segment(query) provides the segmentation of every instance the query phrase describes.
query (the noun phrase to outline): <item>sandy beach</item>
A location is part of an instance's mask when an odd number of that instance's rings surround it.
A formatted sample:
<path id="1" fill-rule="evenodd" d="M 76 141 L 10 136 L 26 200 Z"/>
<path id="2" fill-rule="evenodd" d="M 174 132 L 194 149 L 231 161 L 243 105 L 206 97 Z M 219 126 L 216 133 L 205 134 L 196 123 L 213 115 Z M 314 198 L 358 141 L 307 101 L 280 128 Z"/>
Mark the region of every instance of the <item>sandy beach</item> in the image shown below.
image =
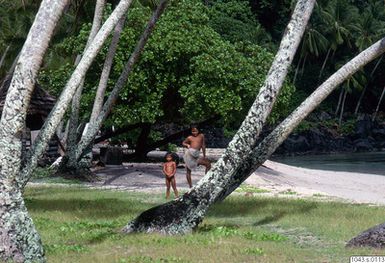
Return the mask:
<path id="1" fill-rule="evenodd" d="M 274 193 L 279 193 L 288 189 L 303 196 L 315 196 L 322 195 L 340 199 L 351 202 L 362 203 L 367 203 L 385 205 L 385 176 L 381 175 L 346 172 L 340 172 L 321 170 L 308 169 L 291 166 L 271 161 L 266 161 L 264 167 L 260 167 L 257 171 L 246 180 L 246 183 L 250 184 L 259 188 L 266 189 Z"/>
<path id="2" fill-rule="evenodd" d="M 245 183 L 255 188 L 266 190 L 264 193 L 255 193 L 256 191 L 247 194 L 259 194 L 269 196 L 276 196 L 300 198 L 305 197 L 310 198 L 345 201 L 349 202 L 381 205 L 385 205 L 385 176 L 372 174 L 345 172 L 336 172 L 332 171 L 308 169 L 287 165 L 280 163 L 271 161 L 267 161 L 248 178 Z M 139 191 L 161 192 L 165 191 L 165 186 L 164 177 L 161 171 L 161 163 L 126 163 L 122 166 L 109 166 L 95 172 L 103 180 L 92 186 L 99 188 L 128 190 Z M 176 178 L 178 190 L 187 191 L 188 187 L 185 177 L 185 170 L 183 165 L 180 165 L 177 170 Z M 194 185 L 200 178 L 204 176 L 204 171 L 203 167 L 199 167 L 192 175 Z"/>

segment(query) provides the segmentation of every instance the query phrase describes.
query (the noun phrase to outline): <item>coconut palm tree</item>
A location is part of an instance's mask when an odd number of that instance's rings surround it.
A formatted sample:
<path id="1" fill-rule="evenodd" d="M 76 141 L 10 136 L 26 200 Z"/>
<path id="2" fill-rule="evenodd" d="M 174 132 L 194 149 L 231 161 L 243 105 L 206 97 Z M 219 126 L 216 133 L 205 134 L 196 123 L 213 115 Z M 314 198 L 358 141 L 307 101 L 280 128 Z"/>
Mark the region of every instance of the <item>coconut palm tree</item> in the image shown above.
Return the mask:
<path id="1" fill-rule="evenodd" d="M 385 34 L 385 21 L 384 12 L 378 12 L 377 7 L 379 9 L 378 2 L 369 1 L 368 5 L 361 14 L 357 26 L 357 30 L 355 33 L 355 37 L 356 39 L 355 44 L 359 50 L 362 50 L 369 46 L 379 39 L 381 35 Z M 355 109 L 355 115 L 357 115 L 363 98 L 368 86 L 370 82 L 367 82 L 367 85 L 363 88 Z M 373 75 L 381 62 L 383 55 L 378 60 L 373 69 L 369 75 L 369 79 L 372 79 Z M 377 114 L 375 112 L 374 116 Z"/>
<path id="2" fill-rule="evenodd" d="M 119 21 L 126 13 L 132 2 L 132 0 L 121 0 L 114 10 L 105 22 L 93 40 L 89 47 L 85 51 L 79 63 L 73 72 L 45 123 L 25 159 L 26 160 L 23 167 L 22 174 L 23 186 L 27 183 L 33 171 L 37 164 L 38 159 L 42 156 L 49 141 L 54 134 L 59 124 L 62 120 L 68 106 L 71 101 L 73 96 L 85 75 L 88 69 L 104 44 L 109 35 L 117 25 Z"/>
<path id="3" fill-rule="evenodd" d="M 67 2 L 60 0 L 43 0 L 20 54 L 8 91 L 4 105 L 0 122 L 0 200 L 2 200 L 0 207 L 0 231 L 1 235 L 0 250 L 0 261 L 9 262 L 44 262 L 44 253 L 39 234 L 37 232 L 25 206 L 21 191 L 21 159 L 22 153 L 21 138 L 25 125 L 25 121 L 30 100 L 35 85 L 35 81 L 45 53 L 52 35 Z"/>
<path id="4" fill-rule="evenodd" d="M 321 78 L 327 62 L 331 58 L 333 58 L 335 53 L 340 46 L 345 46 L 352 49 L 354 43 L 352 43 L 353 36 L 353 32 L 357 31 L 357 22 L 359 18 L 358 9 L 345 0 L 332 0 L 323 5 L 319 10 L 319 15 L 323 23 L 323 31 L 326 37 L 329 41 L 329 46 L 319 75 L 319 79 Z"/>
<path id="5" fill-rule="evenodd" d="M 314 14 L 311 19 L 306 29 L 304 36 L 302 40 L 300 52 L 294 77 L 294 83 L 297 78 L 300 68 L 302 73 L 303 73 L 306 62 L 309 55 L 314 55 L 312 56 L 319 57 L 327 51 L 330 44 L 324 33 L 323 26 L 324 22 L 320 16 L 322 14 L 320 5 L 317 3 L 314 9 Z"/>

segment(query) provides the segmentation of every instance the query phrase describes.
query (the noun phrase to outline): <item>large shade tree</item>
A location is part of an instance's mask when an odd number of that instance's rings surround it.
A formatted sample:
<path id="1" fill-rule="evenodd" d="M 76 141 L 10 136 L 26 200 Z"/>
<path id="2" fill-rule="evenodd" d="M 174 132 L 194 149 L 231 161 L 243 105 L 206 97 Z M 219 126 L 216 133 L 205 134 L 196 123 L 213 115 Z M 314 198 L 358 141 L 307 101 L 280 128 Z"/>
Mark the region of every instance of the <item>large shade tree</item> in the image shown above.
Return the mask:
<path id="1" fill-rule="evenodd" d="M 219 115 L 226 123 L 241 119 L 245 115 L 261 85 L 273 56 L 265 49 L 253 44 L 240 42 L 233 44 L 223 40 L 221 36 L 211 28 L 210 10 L 198 1 L 194 1 L 176 1 L 170 4 L 165 14 L 159 22 L 156 32 L 152 35 L 139 63 L 133 70 L 119 95 L 117 102 L 104 125 L 106 129 L 114 124 L 115 128 L 135 124 L 140 125 L 129 127 L 142 127 L 142 134 L 149 134 L 150 124 L 169 122 L 180 124 L 207 120 Z M 121 34 L 121 38 L 114 59 L 114 64 L 109 81 L 110 86 L 116 84 L 130 50 L 135 46 L 135 42 L 151 10 L 141 7 L 136 7 L 130 12 L 126 26 Z M 87 77 L 85 93 L 83 97 L 83 114 L 86 121 L 94 96 L 95 80 L 100 72 L 107 50 L 103 50 L 95 65 Z M 275 120 L 285 114 L 290 96 L 293 92 L 293 86 L 285 83 L 285 87 L 270 120 Z M 65 75 L 72 69 L 66 65 L 61 68 L 44 74 L 42 80 L 46 82 L 47 86 L 60 87 Z M 151 139 L 142 135 L 135 146 L 137 153 L 136 157 L 143 157 L 151 148 Z M 60 47 L 72 51 L 79 47 L 79 43 L 85 43 L 87 34 L 82 33 L 79 37 L 67 39 Z M 131 136 L 136 140 L 135 135 L 139 133 L 134 131 Z"/>

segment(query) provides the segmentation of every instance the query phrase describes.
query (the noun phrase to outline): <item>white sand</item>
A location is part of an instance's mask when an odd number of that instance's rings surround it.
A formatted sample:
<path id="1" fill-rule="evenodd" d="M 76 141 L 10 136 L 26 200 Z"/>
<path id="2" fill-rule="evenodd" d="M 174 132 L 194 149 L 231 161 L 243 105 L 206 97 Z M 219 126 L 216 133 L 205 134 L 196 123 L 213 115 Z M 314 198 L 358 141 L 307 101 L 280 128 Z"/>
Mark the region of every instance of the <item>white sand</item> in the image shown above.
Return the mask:
<path id="1" fill-rule="evenodd" d="M 385 176 L 364 173 L 338 172 L 322 170 L 309 169 L 291 166 L 276 162 L 268 161 L 246 180 L 246 183 L 260 189 L 265 189 L 269 191 L 261 195 L 275 196 L 296 197 L 312 197 L 318 199 L 334 200 L 334 199 L 358 203 L 366 203 L 380 205 L 385 205 Z M 161 170 L 161 163 L 128 163 L 123 166 L 108 166 L 104 169 L 95 172 L 104 180 L 101 182 L 95 183 L 91 186 L 136 191 L 152 191 L 164 192 L 165 188 L 164 176 Z M 188 187 L 185 177 L 185 169 L 181 167 L 177 169 L 176 179 L 178 189 L 187 191 Z M 194 186 L 200 178 L 204 176 L 204 167 L 198 167 L 198 169 L 191 174 Z M 214 161 L 223 153 L 223 149 L 208 149 L 208 157 Z M 152 153 L 156 157 L 161 161 L 165 153 L 157 151 Z M 249 194 L 255 194 L 251 190 Z"/>
<path id="2" fill-rule="evenodd" d="M 332 197 L 341 198 L 347 201 L 362 203 L 370 203 L 374 204 L 385 205 L 385 176 L 380 175 L 346 172 L 339 172 L 301 168 L 287 165 L 271 161 L 266 161 L 264 167 L 260 167 L 257 171 L 246 180 L 246 183 L 262 189 L 268 189 L 270 193 L 275 194 L 286 192 L 294 192 L 301 196 L 318 196 L 323 195 Z"/>

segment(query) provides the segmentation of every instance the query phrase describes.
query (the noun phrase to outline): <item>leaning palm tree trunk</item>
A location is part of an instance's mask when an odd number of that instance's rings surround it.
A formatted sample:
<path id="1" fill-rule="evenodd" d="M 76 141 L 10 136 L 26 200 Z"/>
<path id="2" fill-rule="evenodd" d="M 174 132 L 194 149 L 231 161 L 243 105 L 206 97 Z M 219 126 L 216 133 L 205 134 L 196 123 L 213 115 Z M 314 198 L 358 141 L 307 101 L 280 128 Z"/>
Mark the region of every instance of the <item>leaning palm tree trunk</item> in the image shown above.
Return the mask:
<path id="1" fill-rule="evenodd" d="M 75 92 L 85 75 L 92 62 L 95 58 L 109 35 L 115 27 L 120 19 L 125 15 L 133 0 L 121 0 L 110 16 L 105 22 L 86 51 L 83 56 L 66 85 L 62 93 L 58 99 L 55 105 L 38 135 L 28 154 L 22 173 L 22 184 L 25 185 L 28 181 L 34 168 L 36 167 L 38 159 L 41 157 L 45 150 L 58 125 L 62 119 L 70 102 Z"/>
<path id="2" fill-rule="evenodd" d="M 69 131 L 67 141 L 67 150 L 66 154 L 68 157 L 68 165 L 71 167 L 76 167 L 75 155 L 77 144 L 77 130 L 79 121 L 79 117 L 80 101 L 83 88 L 84 84 L 84 77 L 76 91 L 74 96 L 72 100 L 71 111 L 69 122 Z M 105 6 L 105 0 L 97 0 L 95 8 L 95 11 L 92 25 L 85 49 L 86 50 L 89 46 L 92 41 L 99 30 L 102 22 L 104 6 Z M 77 60 L 80 60 L 80 56 L 78 56 Z M 78 63 L 78 61 L 75 62 Z"/>
<path id="3" fill-rule="evenodd" d="M 321 78 L 326 65 L 326 63 L 329 57 L 331 50 L 331 48 L 329 48 L 327 52 L 327 54 L 322 65 L 318 78 L 319 81 Z"/>
<path id="4" fill-rule="evenodd" d="M 339 118 L 339 126 L 341 126 L 342 122 L 343 115 L 344 111 L 345 103 L 347 95 L 347 89 L 344 89 L 344 93 L 341 105 L 340 115 Z"/>
<path id="5" fill-rule="evenodd" d="M 207 173 L 192 190 L 177 200 L 150 209 L 144 212 L 133 221 L 128 224 L 122 231 L 129 233 L 132 232 L 163 232 L 171 234 L 176 233 L 185 233 L 187 229 L 195 226 L 200 222 L 210 206 L 217 201 L 222 200 L 230 194 L 256 170 L 260 165 L 264 163 L 267 159 L 298 125 L 309 114 L 339 85 L 362 67 L 380 55 L 385 52 L 385 38 L 362 52 L 349 62 L 343 66 L 310 95 L 295 111 L 280 124 L 258 145 L 243 155 L 241 163 L 234 169 L 220 173 L 213 171 Z M 230 160 L 222 157 L 215 166 L 223 166 L 226 162 L 230 164 Z M 247 140 L 245 140 L 239 143 L 247 143 Z"/>
<path id="6" fill-rule="evenodd" d="M 357 115 L 362 102 L 364 96 L 368 86 L 368 84 L 364 87 L 363 91 L 362 91 L 356 106 L 354 114 L 356 117 Z"/>
<path id="7" fill-rule="evenodd" d="M 82 137 L 78 147 L 76 156 L 76 160 L 80 160 L 94 139 L 103 122 L 106 118 L 118 97 L 120 91 L 125 85 L 129 75 L 132 71 L 133 67 L 138 60 L 149 37 L 154 28 L 156 23 L 161 15 L 164 11 L 169 0 L 162 0 L 159 4 L 153 15 L 148 23 L 146 28 L 139 41 L 135 49 L 131 55 L 124 68 L 120 76 L 107 100 L 104 104 L 102 109 L 97 117 L 94 121 L 90 122 L 86 132 Z"/>
<path id="8" fill-rule="evenodd" d="M 293 83 L 296 83 L 297 78 L 299 70 L 302 60 L 303 57 L 301 53 L 299 60 L 298 60 L 294 76 L 293 81 Z"/>
<path id="9" fill-rule="evenodd" d="M 255 146 L 259 134 L 266 119 L 271 111 L 272 107 L 286 76 L 313 9 L 315 1 L 298 0 L 296 6 L 281 42 L 280 47 L 275 57 L 266 79 L 258 95 L 247 116 L 222 156 L 214 166 L 196 186 L 181 198 L 175 201 L 153 209 L 143 213 L 137 220 L 127 226 L 125 232 L 138 231 L 144 231 L 148 232 L 155 231 L 174 234 L 175 233 L 185 233 L 190 231 L 200 223 L 209 207 L 215 202 L 224 190 L 223 186 L 226 186 L 226 181 L 230 180 L 233 173 L 242 167 L 244 159 Z"/>
<path id="10" fill-rule="evenodd" d="M 0 69 L 1 69 L 4 62 L 6 56 L 10 47 L 10 45 L 8 45 L 5 50 L 0 59 Z"/>
<path id="11" fill-rule="evenodd" d="M 248 177 L 253 172 L 271 156 L 274 152 L 300 123 L 303 120 L 336 88 L 364 66 L 385 52 L 385 37 L 362 52 L 342 67 L 330 77 L 320 86 L 291 114 L 270 133 L 245 159 L 242 168 L 237 171 L 232 178 L 230 185 L 232 187 L 222 187 L 226 190 L 221 197 L 221 199 L 228 195 Z"/>
<path id="12" fill-rule="evenodd" d="M 0 261 L 15 262 L 45 262 L 44 253 L 39 234 L 37 232 L 25 206 L 20 187 L 22 183 L 21 172 L 21 162 L 22 154 L 21 139 L 25 126 L 25 122 L 28 108 L 35 84 L 36 77 L 55 27 L 68 1 L 50 0 L 43 0 L 28 35 L 19 57 L 8 91 L 2 113 L 0 124 Z"/>
<path id="13" fill-rule="evenodd" d="M 112 66 L 113 61 L 117 48 L 120 36 L 123 29 L 126 18 L 127 17 L 123 17 L 119 22 L 115 29 L 114 34 L 109 47 L 108 53 L 107 53 L 100 79 L 95 98 L 95 100 L 91 114 L 90 122 L 95 122 L 101 110 L 103 105 L 105 92 L 107 87 L 109 77 Z"/>
<path id="14" fill-rule="evenodd" d="M 344 93 L 344 89 L 342 87 L 340 92 L 338 101 L 334 115 L 337 116 L 338 112 L 339 112 L 343 96 Z"/>
<path id="15" fill-rule="evenodd" d="M 117 48 L 120 36 L 123 29 L 126 18 L 127 17 L 123 17 L 119 22 L 116 27 L 106 57 L 103 67 L 92 110 L 90 118 L 89 123 L 95 122 L 102 109 L 104 98 L 113 61 Z M 71 156 L 68 169 L 76 171 L 70 171 L 82 175 L 80 176 L 85 176 L 89 173 L 89 169 L 92 165 L 92 148 L 91 143 L 87 150 L 87 154 L 80 160 L 76 160 L 76 156 L 77 144 L 74 144 L 75 148 L 71 148 Z M 83 134 L 87 132 L 88 126 L 87 124 L 83 133 Z M 88 179 L 92 180 L 95 178 L 90 178 Z M 83 158 L 86 156 L 88 158 Z"/>
<path id="16" fill-rule="evenodd" d="M 365 93 L 370 82 L 369 83 L 365 85 L 365 87 L 361 93 L 361 94 L 358 101 L 355 109 L 355 113 L 353 114 L 357 115 L 358 113 L 359 108 L 361 104 Z M 373 76 L 379 65 L 383 58 L 383 54 L 378 60 L 370 74 L 370 78 L 371 80 Z"/>
<path id="17" fill-rule="evenodd" d="M 379 100 L 375 111 L 372 118 L 372 121 L 374 121 L 378 112 L 382 101 L 385 93 L 385 87 L 384 87 Z"/>

